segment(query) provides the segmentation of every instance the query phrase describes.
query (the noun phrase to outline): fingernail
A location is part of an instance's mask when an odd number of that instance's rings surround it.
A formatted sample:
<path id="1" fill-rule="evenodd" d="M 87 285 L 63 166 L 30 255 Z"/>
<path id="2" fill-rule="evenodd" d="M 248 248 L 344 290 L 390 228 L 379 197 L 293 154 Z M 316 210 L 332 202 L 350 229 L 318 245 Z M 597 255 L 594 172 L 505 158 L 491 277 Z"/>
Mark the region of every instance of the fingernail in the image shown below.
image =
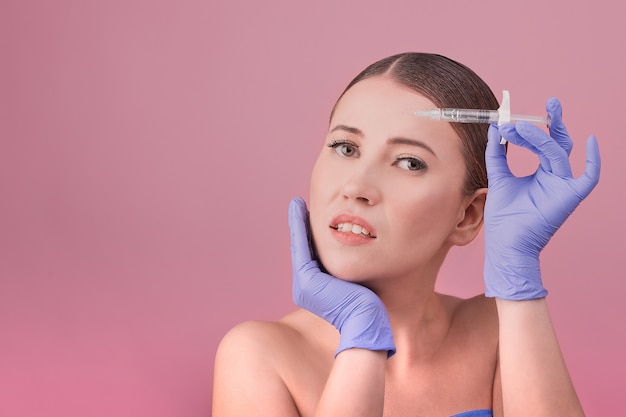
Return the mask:
<path id="1" fill-rule="evenodd" d="M 560 104 L 559 100 L 555 97 L 552 97 L 548 99 L 547 103 L 547 107 L 550 109 L 556 109 L 558 108 Z"/>
<path id="2" fill-rule="evenodd" d="M 297 212 L 297 207 L 298 201 L 297 203 L 297 198 L 293 198 L 295 199 L 292 199 L 289 205 L 289 214 L 290 220 Z"/>
<path id="3" fill-rule="evenodd" d="M 548 100 L 546 107 L 547 111 L 553 115 L 552 119 L 556 118 L 559 119 L 561 118 L 562 110 L 560 103 L 558 99 L 553 97 Z"/>

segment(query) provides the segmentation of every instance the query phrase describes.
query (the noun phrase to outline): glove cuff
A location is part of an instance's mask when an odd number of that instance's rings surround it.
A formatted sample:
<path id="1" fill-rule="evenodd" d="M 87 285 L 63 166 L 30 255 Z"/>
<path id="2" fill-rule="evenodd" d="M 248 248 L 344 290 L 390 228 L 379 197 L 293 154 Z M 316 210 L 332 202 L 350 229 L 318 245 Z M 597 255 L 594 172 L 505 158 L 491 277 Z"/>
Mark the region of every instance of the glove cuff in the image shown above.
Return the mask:
<path id="1" fill-rule="evenodd" d="M 386 329 L 381 329 L 374 334 L 361 335 L 355 338 L 349 338 L 342 336 L 340 338 L 340 345 L 335 353 L 335 357 L 344 350 L 355 348 L 365 349 L 375 351 L 388 351 L 387 359 L 396 354 L 396 349 L 390 329 Z"/>
<path id="2" fill-rule="evenodd" d="M 486 288 L 485 295 L 488 297 L 494 297 L 507 300 L 519 301 L 543 298 L 547 296 L 547 291 L 542 284 L 540 267 L 538 258 L 530 256 L 519 256 L 504 258 L 494 255 L 487 250 L 484 269 L 484 276 Z"/>
<path id="3" fill-rule="evenodd" d="M 359 348 L 377 351 L 388 351 L 388 358 L 395 354 L 396 350 L 391 328 L 386 310 L 383 305 L 382 308 L 373 308 L 351 317 L 344 322 L 339 328 L 340 336 L 340 343 L 334 357 L 344 350 L 352 348 Z"/>

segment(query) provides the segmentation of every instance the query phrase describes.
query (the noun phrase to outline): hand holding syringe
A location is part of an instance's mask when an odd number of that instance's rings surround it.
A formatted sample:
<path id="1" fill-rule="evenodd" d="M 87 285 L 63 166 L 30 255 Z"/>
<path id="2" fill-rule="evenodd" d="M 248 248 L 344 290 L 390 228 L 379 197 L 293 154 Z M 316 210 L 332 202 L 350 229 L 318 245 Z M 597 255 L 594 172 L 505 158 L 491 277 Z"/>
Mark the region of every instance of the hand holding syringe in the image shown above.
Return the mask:
<path id="1" fill-rule="evenodd" d="M 521 121 L 525 121 L 546 126 L 549 125 L 549 118 L 541 116 L 517 115 L 510 113 L 510 98 L 508 90 L 504 90 L 501 106 L 498 110 L 470 109 L 444 108 L 438 108 L 422 111 L 416 111 L 415 115 L 423 117 L 427 117 L 433 120 L 440 120 L 449 122 L 468 123 L 495 123 L 499 125 L 506 123 Z M 507 143 L 503 138 L 501 143 Z"/>

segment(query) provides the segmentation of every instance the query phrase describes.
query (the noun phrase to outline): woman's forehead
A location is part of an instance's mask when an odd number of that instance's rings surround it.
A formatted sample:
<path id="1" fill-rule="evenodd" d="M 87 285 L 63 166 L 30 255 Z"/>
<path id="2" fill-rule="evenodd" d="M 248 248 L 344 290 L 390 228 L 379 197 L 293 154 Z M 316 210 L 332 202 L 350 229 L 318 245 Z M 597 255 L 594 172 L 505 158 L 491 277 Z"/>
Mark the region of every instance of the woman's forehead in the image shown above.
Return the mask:
<path id="1" fill-rule="evenodd" d="M 458 137 L 456 132 L 449 123 L 434 121 L 425 118 L 417 117 L 414 113 L 419 110 L 427 110 L 433 108 L 434 104 L 423 95 L 387 77 L 378 76 L 363 80 L 356 84 L 346 92 L 338 102 L 330 122 L 329 130 L 333 130 L 338 125 L 350 126 L 361 130 L 366 134 L 386 136 L 402 135 L 440 137 Z"/>
<path id="2" fill-rule="evenodd" d="M 418 92 L 386 76 L 376 76 L 360 81 L 345 92 L 338 102 L 335 108 L 335 113 L 339 111 L 349 111 L 354 108 L 363 109 L 370 107 L 374 109 L 406 112 L 411 114 L 418 110 L 436 107 L 430 100 Z"/>

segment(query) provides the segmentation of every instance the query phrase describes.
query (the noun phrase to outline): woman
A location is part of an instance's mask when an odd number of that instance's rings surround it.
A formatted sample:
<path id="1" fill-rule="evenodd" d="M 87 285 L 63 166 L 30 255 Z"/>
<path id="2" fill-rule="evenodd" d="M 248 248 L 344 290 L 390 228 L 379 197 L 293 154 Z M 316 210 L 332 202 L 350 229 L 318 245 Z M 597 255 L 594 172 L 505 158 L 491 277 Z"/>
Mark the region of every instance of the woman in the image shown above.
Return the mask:
<path id="1" fill-rule="evenodd" d="M 310 218 L 303 199 L 292 200 L 289 211 L 293 273 L 293 295 L 300 309 L 276 322 L 246 322 L 232 329 L 223 339 L 216 356 L 213 416 L 408 416 L 570 416 L 584 415 L 561 354 L 549 317 L 539 267 L 539 254 L 554 232 L 597 183 L 601 166 L 595 137 L 587 141 L 587 173 L 574 180 L 567 159 L 573 145 L 561 120 L 560 102 L 549 99 L 550 135 L 527 123 L 493 126 L 437 122 L 415 116 L 414 111 L 440 107 L 497 109 L 498 103 L 488 86 L 467 67 L 439 55 L 411 53 L 389 57 L 369 66 L 350 83 L 332 110 L 328 135 L 311 175 Z M 484 212 L 486 295 L 464 300 L 434 292 L 436 276 L 451 246 L 469 244 L 482 228 Z M 541 163 L 535 175 L 518 179 L 509 172 L 500 136 L 539 155 Z"/>

